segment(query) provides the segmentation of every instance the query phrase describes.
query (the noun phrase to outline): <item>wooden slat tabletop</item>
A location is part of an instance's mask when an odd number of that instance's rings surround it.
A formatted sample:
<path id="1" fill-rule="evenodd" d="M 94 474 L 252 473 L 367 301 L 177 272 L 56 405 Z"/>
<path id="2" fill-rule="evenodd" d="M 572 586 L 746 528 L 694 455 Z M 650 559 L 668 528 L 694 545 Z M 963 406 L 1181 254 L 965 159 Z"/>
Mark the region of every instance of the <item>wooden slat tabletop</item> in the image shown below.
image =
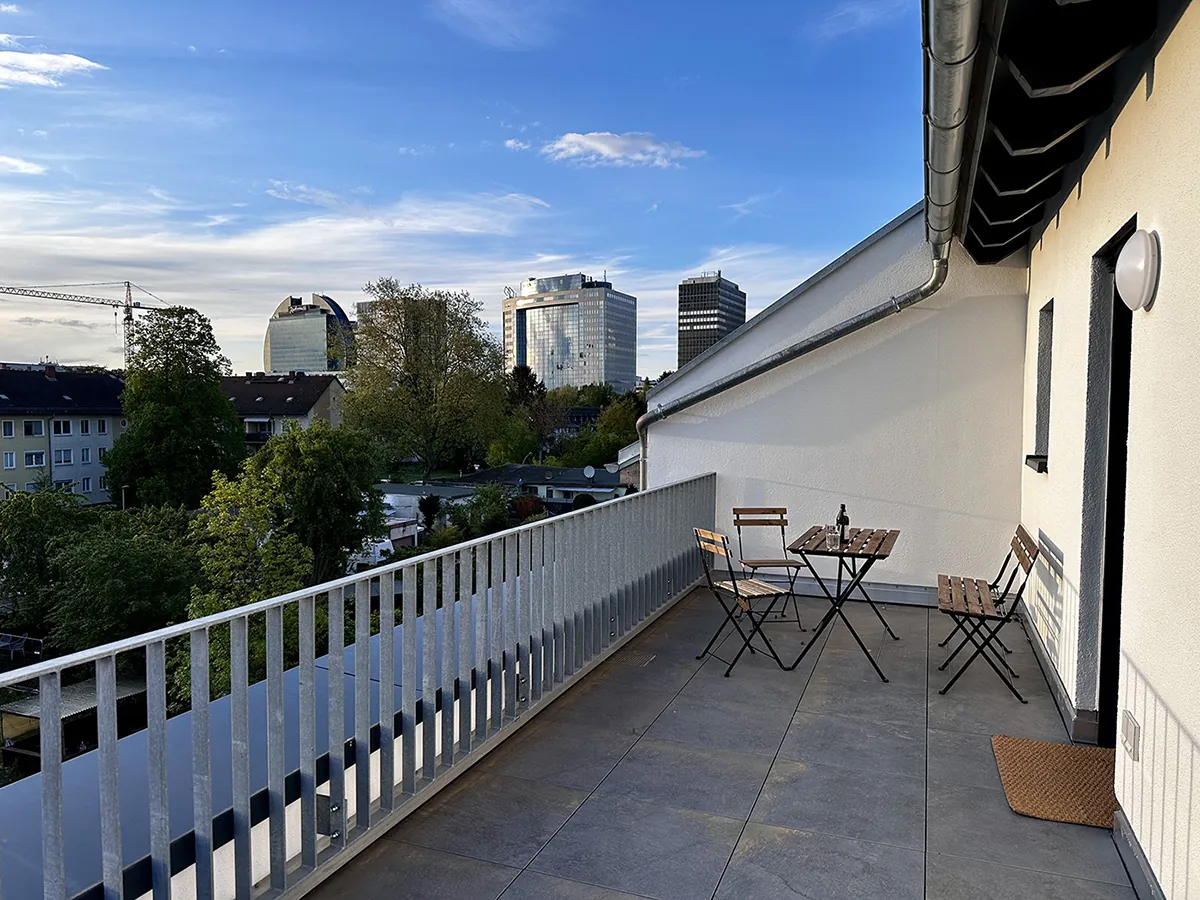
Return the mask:
<path id="1" fill-rule="evenodd" d="M 816 556 L 837 556 L 867 559 L 884 559 L 890 555 L 900 534 L 899 530 L 852 528 L 848 530 L 846 542 L 837 550 L 826 549 L 824 526 L 814 525 L 787 546 L 788 552 L 810 554 Z"/>

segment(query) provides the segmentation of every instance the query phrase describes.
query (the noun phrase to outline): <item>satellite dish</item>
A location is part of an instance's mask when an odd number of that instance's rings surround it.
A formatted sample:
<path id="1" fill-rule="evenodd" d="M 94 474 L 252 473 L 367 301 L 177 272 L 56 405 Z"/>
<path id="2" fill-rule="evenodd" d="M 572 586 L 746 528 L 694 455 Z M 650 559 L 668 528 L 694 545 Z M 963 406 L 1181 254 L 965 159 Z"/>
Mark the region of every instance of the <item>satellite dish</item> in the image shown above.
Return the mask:
<path id="1" fill-rule="evenodd" d="M 583 469 L 583 473 L 588 480 L 591 480 L 595 475 L 596 471 L 594 467 L 589 465 Z"/>

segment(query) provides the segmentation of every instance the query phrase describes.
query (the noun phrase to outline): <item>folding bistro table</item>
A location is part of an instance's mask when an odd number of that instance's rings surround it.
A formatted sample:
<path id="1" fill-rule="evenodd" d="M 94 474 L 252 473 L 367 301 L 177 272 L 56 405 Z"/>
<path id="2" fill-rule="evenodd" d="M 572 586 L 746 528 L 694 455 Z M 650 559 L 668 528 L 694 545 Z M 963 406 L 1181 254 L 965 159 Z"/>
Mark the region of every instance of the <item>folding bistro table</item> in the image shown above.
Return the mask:
<path id="1" fill-rule="evenodd" d="M 848 529 L 847 540 L 835 548 L 827 548 L 825 527 L 816 524 L 788 546 L 787 550 L 800 556 L 831 605 L 798 657 L 787 669 L 794 670 L 817 642 L 818 638 L 836 616 L 840 617 L 883 682 L 888 680 L 841 609 L 857 590 L 879 619 L 893 640 L 898 639 L 862 585 L 863 580 L 875 562 L 889 556 L 900 534 L 897 530 L 875 529 Z M 838 560 L 836 592 L 832 592 L 813 564 L 814 557 L 832 557 Z M 846 579 L 843 587 L 843 575 Z"/>

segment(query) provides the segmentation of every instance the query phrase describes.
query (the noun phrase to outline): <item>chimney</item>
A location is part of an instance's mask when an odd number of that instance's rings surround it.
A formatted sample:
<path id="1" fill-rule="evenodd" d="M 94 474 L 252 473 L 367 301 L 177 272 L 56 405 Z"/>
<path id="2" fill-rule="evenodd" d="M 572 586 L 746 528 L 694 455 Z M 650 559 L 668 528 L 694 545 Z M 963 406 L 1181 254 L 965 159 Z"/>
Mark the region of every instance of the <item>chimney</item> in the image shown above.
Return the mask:
<path id="1" fill-rule="evenodd" d="M 51 363 L 47 363 L 44 368 L 44 375 L 50 380 L 56 380 L 56 366 Z"/>

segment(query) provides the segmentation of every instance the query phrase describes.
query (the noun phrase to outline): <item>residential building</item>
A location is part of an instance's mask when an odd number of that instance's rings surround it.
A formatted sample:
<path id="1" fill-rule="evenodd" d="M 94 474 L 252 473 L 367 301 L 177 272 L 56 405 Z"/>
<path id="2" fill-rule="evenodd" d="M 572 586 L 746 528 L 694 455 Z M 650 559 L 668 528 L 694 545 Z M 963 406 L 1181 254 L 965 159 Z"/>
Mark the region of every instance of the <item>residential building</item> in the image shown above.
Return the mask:
<path id="1" fill-rule="evenodd" d="M 48 364 L 36 365 L 0 363 L 0 482 L 9 492 L 32 491 L 40 478 L 48 474 L 58 486 L 83 496 L 90 503 L 106 503 L 116 495 L 108 483 L 104 457 L 127 425 L 122 413 L 120 398 L 125 382 L 114 374 Z"/>
<path id="2" fill-rule="evenodd" d="M 280 374 L 246 372 L 245 376 L 223 376 L 222 389 L 233 405 L 244 428 L 248 448 L 257 449 L 274 435 L 282 433 L 289 422 L 295 422 L 302 428 L 308 428 L 316 418 L 335 426 L 341 424 L 345 389 L 339 377 L 332 374 L 308 374 L 294 371 Z"/>
<path id="3" fill-rule="evenodd" d="M 508 485 L 519 493 L 534 495 L 543 500 L 552 511 L 559 512 L 567 510 L 578 495 L 588 494 L 598 501 L 620 497 L 629 491 L 630 485 L 621 481 L 615 470 L 610 472 L 605 468 L 575 468 L 528 464 L 505 464 L 441 481 L 447 485 L 476 487 L 483 484 L 494 483 Z"/>
<path id="4" fill-rule="evenodd" d="M 60 729 L 41 731 L 42 774 L 0 789 L 0 879 L 6 896 L 60 895 L 102 884 L 141 897 L 171 876 L 204 895 L 245 896 L 262 880 L 279 896 L 382 898 L 617 895 L 665 897 L 1096 897 L 1192 900 L 1200 883 L 1200 679 L 1195 605 L 1200 373 L 1193 356 L 1200 320 L 1200 181 L 1200 5 L 924 1 L 922 34 L 925 147 L 925 197 L 658 385 L 641 422 L 641 489 L 631 496 L 128 641 L 39 664 L 40 710 L 62 709 L 61 673 L 87 663 L 108 674 L 100 752 L 63 762 Z M 811 577 L 799 581 L 801 620 L 835 623 L 818 637 L 795 624 L 726 615 L 710 593 L 694 528 L 733 532 L 732 506 L 788 507 L 788 540 L 833 520 L 844 503 L 855 527 L 895 529 L 894 547 L 853 576 L 885 610 L 848 602 L 836 615 Z M 993 750 L 997 735 L 1090 750 L 1102 814 L 1089 827 L 1014 813 Z M 937 586 L 943 573 L 976 578 L 978 610 L 993 602 L 988 584 L 1009 551 L 1031 575 L 1000 647 L 950 688 L 940 640 L 952 630 Z M 235 674 L 229 699 L 197 690 L 190 710 L 167 719 L 165 641 L 207 654 L 216 628 L 243 635 L 265 613 L 269 653 L 266 683 Z M 770 631 L 791 667 L 748 653 L 734 672 L 695 658 L 719 625 Z M 118 653 L 145 656 L 149 729 L 119 738 L 114 710 Z M 343 654 L 341 628 L 318 629 L 319 614 L 369 623 L 377 592 L 383 634 L 361 627 Z M 764 528 L 738 555 L 778 557 L 779 532 Z M 1031 765 L 1037 789 L 1062 786 L 1051 766 Z M 283 635 L 298 636 L 299 667 L 284 670 Z M 1036 543 L 1036 561 L 1012 535 L 1020 523 Z M 842 582 L 845 554 L 821 573 Z M 1016 673 L 1023 703 L 997 677 Z M 30 676 L 0 674 L 0 689 Z"/>
<path id="5" fill-rule="evenodd" d="M 678 287 L 678 367 L 682 367 L 745 323 L 746 316 L 746 295 L 737 284 L 723 277 L 721 270 L 682 280 Z"/>
<path id="6" fill-rule="evenodd" d="M 268 372 L 313 372 L 336 371 L 344 368 L 351 348 L 353 324 L 337 302 L 326 295 L 314 293 L 306 304 L 301 296 L 290 296 L 283 299 L 273 313 L 268 323 L 264 345 L 264 369 Z"/>
<path id="7" fill-rule="evenodd" d="M 503 340 L 507 367 L 527 364 L 549 389 L 605 382 L 621 393 L 636 387 L 637 298 L 613 289 L 612 283 L 579 273 L 550 278 L 532 278 L 522 283 L 519 292 L 509 292 L 503 303 Z"/>

